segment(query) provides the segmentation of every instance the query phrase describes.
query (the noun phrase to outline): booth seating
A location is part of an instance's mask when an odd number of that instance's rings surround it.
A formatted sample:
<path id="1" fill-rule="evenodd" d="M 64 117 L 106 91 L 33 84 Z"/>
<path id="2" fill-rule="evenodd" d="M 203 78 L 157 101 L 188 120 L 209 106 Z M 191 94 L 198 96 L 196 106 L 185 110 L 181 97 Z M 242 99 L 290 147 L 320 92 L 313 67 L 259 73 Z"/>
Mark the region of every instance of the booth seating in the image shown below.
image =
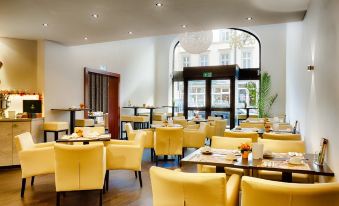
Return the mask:
<path id="1" fill-rule="evenodd" d="M 233 175 L 227 180 L 225 174 L 210 174 L 188 173 L 161 168 L 152 166 L 150 169 L 150 174 L 153 197 L 153 206 L 185 206 L 183 205 L 191 206 L 238 206 L 239 200 L 239 193 L 240 177 L 237 175 Z"/>
<path id="2" fill-rule="evenodd" d="M 59 136 L 59 132 L 66 132 L 64 133 L 68 134 L 69 125 L 68 122 L 45 122 L 44 125 L 44 142 L 47 142 L 47 133 L 49 132 L 53 132 L 54 134 L 54 141 L 56 141 L 57 140 Z"/>
<path id="3" fill-rule="evenodd" d="M 75 126 L 78 127 L 93 127 L 95 123 L 94 119 L 76 119 L 75 122 Z"/>
<path id="4" fill-rule="evenodd" d="M 14 142 L 15 140 L 16 147 L 19 154 L 19 158 L 21 167 L 22 176 L 21 197 L 24 197 L 25 188 L 26 184 L 26 178 L 31 178 L 31 187 L 34 183 L 34 177 L 40 175 L 53 174 L 55 170 L 54 146 L 53 148 L 55 142 L 42 143 L 36 144 L 33 142 L 33 138 L 29 132 L 26 132 L 15 137 Z"/>
<path id="5" fill-rule="evenodd" d="M 241 201 L 242 206 L 311 206 L 339 206 L 339 184 L 337 183 L 304 184 L 292 183 L 288 183 L 273 181 L 250 177 L 242 177 L 241 186 L 242 190 Z"/>

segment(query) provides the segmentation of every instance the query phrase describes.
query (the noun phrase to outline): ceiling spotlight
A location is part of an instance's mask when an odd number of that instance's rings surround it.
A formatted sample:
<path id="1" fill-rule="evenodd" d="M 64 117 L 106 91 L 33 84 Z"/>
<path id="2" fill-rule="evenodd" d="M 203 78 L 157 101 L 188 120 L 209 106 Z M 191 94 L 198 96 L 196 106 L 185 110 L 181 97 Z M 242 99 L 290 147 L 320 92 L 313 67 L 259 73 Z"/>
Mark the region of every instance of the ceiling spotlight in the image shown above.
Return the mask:
<path id="1" fill-rule="evenodd" d="M 96 19 L 100 16 L 97 14 L 92 14 L 91 16 Z"/>
<path id="2" fill-rule="evenodd" d="M 88 37 L 84 37 L 84 40 L 88 40 Z"/>
<path id="3" fill-rule="evenodd" d="M 162 3 L 156 3 L 155 6 L 160 7 L 164 6 L 163 5 Z"/>
<path id="4" fill-rule="evenodd" d="M 314 65 L 308 65 L 307 67 L 307 71 L 314 71 L 315 69 Z"/>
<path id="5" fill-rule="evenodd" d="M 47 27 L 49 25 L 46 23 L 41 24 L 45 27 Z"/>
<path id="6" fill-rule="evenodd" d="M 188 26 L 184 24 L 180 26 L 183 28 L 186 28 Z"/>
<path id="7" fill-rule="evenodd" d="M 134 33 L 131 31 L 129 31 L 128 34 L 132 35 Z"/>
<path id="8" fill-rule="evenodd" d="M 245 18 L 249 21 L 254 20 L 252 19 L 254 18 L 250 17 Z"/>

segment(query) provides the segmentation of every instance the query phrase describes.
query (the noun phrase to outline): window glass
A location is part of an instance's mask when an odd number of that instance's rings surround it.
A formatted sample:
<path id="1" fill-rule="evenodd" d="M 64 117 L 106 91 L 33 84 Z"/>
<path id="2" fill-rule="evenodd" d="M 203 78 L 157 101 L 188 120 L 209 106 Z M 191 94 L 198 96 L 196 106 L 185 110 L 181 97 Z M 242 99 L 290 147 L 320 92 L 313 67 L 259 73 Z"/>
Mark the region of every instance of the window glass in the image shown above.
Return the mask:
<path id="1" fill-rule="evenodd" d="M 229 108 L 230 106 L 230 84 L 230 80 L 212 80 L 211 85 L 211 103 L 213 108 Z"/>
<path id="2" fill-rule="evenodd" d="M 209 62 L 208 55 L 200 55 L 200 66 L 208 66 L 209 64 Z"/>
<path id="3" fill-rule="evenodd" d="M 183 113 L 184 96 L 184 82 L 182 81 L 177 81 L 179 82 L 174 82 L 174 105 L 176 108 L 175 112 Z"/>
<path id="4" fill-rule="evenodd" d="M 195 81 L 189 81 L 188 84 L 188 107 L 205 107 L 205 99 L 206 85 L 206 81 L 204 80 L 197 80 Z"/>

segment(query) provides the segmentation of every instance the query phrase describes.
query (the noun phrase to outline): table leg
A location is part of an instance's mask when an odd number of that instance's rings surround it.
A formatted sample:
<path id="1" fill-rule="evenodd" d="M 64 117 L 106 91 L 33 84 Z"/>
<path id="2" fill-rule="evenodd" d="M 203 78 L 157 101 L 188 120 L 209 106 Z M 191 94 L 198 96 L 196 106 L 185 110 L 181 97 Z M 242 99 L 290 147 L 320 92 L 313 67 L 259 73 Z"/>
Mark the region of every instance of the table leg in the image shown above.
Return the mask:
<path id="1" fill-rule="evenodd" d="M 282 181 L 285 182 L 292 182 L 292 173 L 290 172 L 282 172 Z"/>
<path id="2" fill-rule="evenodd" d="M 89 145 L 89 142 L 88 141 L 84 141 L 83 144 L 84 145 Z"/>
<path id="3" fill-rule="evenodd" d="M 134 116 L 137 116 L 138 114 L 137 109 L 139 108 L 135 107 L 134 110 Z"/>
<path id="4" fill-rule="evenodd" d="M 216 169 L 216 173 L 225 173 L 224 167 L 217 166 Z"/>
<path id="5" fill-rule="evenodd" d="M 150 125 L 152 125 L 152 120 L 153 112 L 153 108 L 150 108 Z"/>
<path id="6" fill-rule="evenodd" d="M 70 111 L 70 134 L 73 134 L 74 133 L 75 121 L 75 111 Z"/>

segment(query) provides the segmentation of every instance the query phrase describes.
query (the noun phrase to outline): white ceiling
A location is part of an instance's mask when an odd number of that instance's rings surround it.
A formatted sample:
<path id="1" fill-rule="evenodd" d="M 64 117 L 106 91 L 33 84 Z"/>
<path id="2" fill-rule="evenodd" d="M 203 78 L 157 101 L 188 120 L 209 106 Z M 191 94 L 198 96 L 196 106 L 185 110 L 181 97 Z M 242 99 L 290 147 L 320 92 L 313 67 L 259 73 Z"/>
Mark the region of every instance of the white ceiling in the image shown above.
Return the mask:
<path id="1" fill-rule="evenodd" d="M 0 37 L 7 37 L 29 39 L 45 39 L 55 41 L 67 45 L 75 45 L 142 37 L 180 33 L 187 31 L 196 31 L 232 27 L 238 27 L 289 22 L 303 20 L 310 0 L 0 0 Z M 155 7 L 156 2 L 164 3 L 162 7 Z M 93 13 L 99 14 L 98 20 L 92 17 Z M 188 28 L 182 29 L 181 24 L 186 24 Z M 248 17 L 253 17 L 252 21 L 245 20 Z M 43 27 L 42 23 L 48 23 L 48 27 Z M 84 40 L 85 35 L 89 40 Z M 132 35 L 127 33 L 133 31 Z"/>

